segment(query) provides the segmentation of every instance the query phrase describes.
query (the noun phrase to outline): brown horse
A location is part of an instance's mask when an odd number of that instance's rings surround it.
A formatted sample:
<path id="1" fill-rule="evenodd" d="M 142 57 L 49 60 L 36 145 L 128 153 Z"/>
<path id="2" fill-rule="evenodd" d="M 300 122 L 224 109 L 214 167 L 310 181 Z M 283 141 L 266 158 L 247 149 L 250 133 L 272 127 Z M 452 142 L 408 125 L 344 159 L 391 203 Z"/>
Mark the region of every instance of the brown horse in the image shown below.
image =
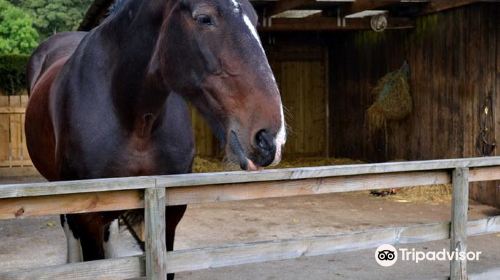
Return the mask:
<path id="1" fill-rule="evenodd" d="M 257 19 L 255 11 L 247 0 L 128 0 L 118 12 L 88 34 L 73 33 L 51 38 L 34 52 L 30 70 L 30 100 L 26 114 L 26 135 L 29 152 L 34 164 L 41 174 L 50 181 L 163 174 L 190 173 L 194 154 L 194 143 L 189 112 L 185 99 L 190 101 L 202 114 L 225 149 L 227 158 L 240 165 L 242 169 L 251 171 L 279 162 L 286 135 L 282 106 L 279 91 L 255 28 Z M 62 220 L 68 241 L 68 261 L 101 259 L 110 255 L 106 250 L 109 224 L 124 212 L 109 212 L 92 214 L 66 215 Z M 172 251 L 176 226 L 184 214 L 185 206 L 167 207 L 166 229 L 167 249 Z M 38 62 L 45 57 L 52 57 L 43 63 Z"/>

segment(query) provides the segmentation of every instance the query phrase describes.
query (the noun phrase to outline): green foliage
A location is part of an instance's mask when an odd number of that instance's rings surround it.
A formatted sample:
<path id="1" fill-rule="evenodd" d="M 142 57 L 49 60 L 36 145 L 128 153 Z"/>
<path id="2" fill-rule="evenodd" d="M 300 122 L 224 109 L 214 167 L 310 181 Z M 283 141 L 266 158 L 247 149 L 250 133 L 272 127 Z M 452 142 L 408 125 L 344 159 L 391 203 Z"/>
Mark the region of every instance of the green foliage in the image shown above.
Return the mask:
<path id="1" fill-rule="evenodd" d="M 33 48 L 36 47 L 38 39 L 38 35 L 37 31 L 33 27 L 32 19 L 20 9 L 14 6 L 10 3 L 4 0 L 0 0 L 0 53 L 4 53 L 25 54 L 30 53 Z"/>
<path id="2" fill-rule="evenodd" d="M 24 10 L 32 15 L 35 26 L 42 38 L 45 38 L 57 32 L 70 31 L 76 29 L 81 21 L 87 9 L 94 0 L 15 0 L 10 2 L 16 3 Z"/>
<path id="3" fill-rule="evenodd" d="M 14 95 L 22 90 L 26 89 L 26 66 L 29 59 L 29 55 L 0 55 L 0 91 L 5 93 L 8 95 Z"/>

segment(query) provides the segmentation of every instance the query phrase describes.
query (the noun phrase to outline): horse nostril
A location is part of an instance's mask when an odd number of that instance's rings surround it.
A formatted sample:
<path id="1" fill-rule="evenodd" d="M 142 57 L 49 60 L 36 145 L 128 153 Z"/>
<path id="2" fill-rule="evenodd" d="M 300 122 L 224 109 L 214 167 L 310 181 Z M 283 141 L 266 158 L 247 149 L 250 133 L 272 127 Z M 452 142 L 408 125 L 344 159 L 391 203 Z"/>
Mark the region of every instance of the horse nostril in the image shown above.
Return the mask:
<path id="1" fill-rule="evenodd" d="M 273 139 L 272 135 L 265 130 L 261 130 L 256 134 L 255 139 L 256 143 L 259 148 L 264 151 L 269 152 L 273 149 L 274 144 L 273 143 Z"/>

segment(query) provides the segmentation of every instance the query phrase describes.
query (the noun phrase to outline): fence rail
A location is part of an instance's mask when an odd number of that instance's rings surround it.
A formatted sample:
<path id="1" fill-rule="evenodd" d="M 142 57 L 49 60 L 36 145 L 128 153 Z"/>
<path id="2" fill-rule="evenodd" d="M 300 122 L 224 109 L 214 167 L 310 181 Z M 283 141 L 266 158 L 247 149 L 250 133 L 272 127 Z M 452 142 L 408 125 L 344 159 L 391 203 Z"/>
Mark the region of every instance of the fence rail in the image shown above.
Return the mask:
<path id="1" fill-rule="evenodd" d="M 259 172 L 236 172 L 105 179 L 28 184 L 0 185 L 0 219 L 5 219 L 53 214 L 78 213 L 145 208 L 146 226 L 146 257 L 135 257 L 56 266 L 44 268 L 0 273 L 0 279 L 32 279 L 35 274 L 37 279 L 78 279 L 135 278 L 147 275 L 147 279 L 165 279 L 166 272 L 177 272 L 318 255 L 372 248 L 384 243 L 393 244 L 417 243 L 451 238 L 451 250 L 466 251 L 467 236 L 500 232 L 500 217 L 492 217 L 476 221 L 467 221 L 469 182 L 500 180 L 500 157 L 390 163 L 302 168 L 263 171 Z M 321 194 L 376 189 L 389 187 L 396 188 L 420 185 L 449 184 L 453 183 L 453 195 L 451 223 L 440 223 L 391 228 L 376 229 L 348 234 L 255 242 L 214 247 L 165 252 L 164 225 L 165 205 L 173 205 L 266 198 Z M 452 261 L 450 267 L 451 279 L 467 279 L 466 262 Z"/>

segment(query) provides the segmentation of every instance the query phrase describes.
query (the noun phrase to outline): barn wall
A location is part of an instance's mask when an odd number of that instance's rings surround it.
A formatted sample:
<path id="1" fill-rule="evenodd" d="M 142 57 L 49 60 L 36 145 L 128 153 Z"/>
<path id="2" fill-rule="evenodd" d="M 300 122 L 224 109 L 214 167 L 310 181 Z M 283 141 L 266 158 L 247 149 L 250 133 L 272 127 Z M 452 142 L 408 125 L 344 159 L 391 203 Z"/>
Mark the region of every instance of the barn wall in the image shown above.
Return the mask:
<path id="1" fill-rule="evenodd" d="M 482 134 L 488 142 L 500 141 L 500 32 L 500 4 L 478 4 L 419 19 L 415 29 L 406 31 L 389 31 L 379 34 L 372 32 L 361 32 L 335 36 L 330 45 L 330 90 L 332 145 L 333 156 L 350 157 L 375 162 L 400 159 L 409 160 L 420 160 L 491 155 L 500 155 L 499 149 L 488 151 L 487 146 L 480 139 Z M 377 81 L 387 73 L 399 68 L 406 59 L 411 67 L 411 91 L 414 103 L 412 114 L 404 121 L 388 123 L 387 127 L 376 133 L 369 133 L 365 124 L 365 112 L 374 100 L 371 91 Z M 494 184 L 483 184 L 472 189 L 472 196 L 490 204 L 500 205 L 500 194 Z M 485 114 L 485 103 L 489 113 Z"/>
<path id="2" fill-rule="evenodd" d="M 308 40 L 304 41 L 295 40 L 291 44 L 285 39 L 276 44 L 266 46 L 268 57 L 279 87 L 285 111 L 285 117 L 288 129 L 288 135 L 284 153 L 285 158 L 306 157 L 321 157 L 328 156 L 328 101 L 328 81 L 327 48 L 321 44 L 313 44 Z"/>

